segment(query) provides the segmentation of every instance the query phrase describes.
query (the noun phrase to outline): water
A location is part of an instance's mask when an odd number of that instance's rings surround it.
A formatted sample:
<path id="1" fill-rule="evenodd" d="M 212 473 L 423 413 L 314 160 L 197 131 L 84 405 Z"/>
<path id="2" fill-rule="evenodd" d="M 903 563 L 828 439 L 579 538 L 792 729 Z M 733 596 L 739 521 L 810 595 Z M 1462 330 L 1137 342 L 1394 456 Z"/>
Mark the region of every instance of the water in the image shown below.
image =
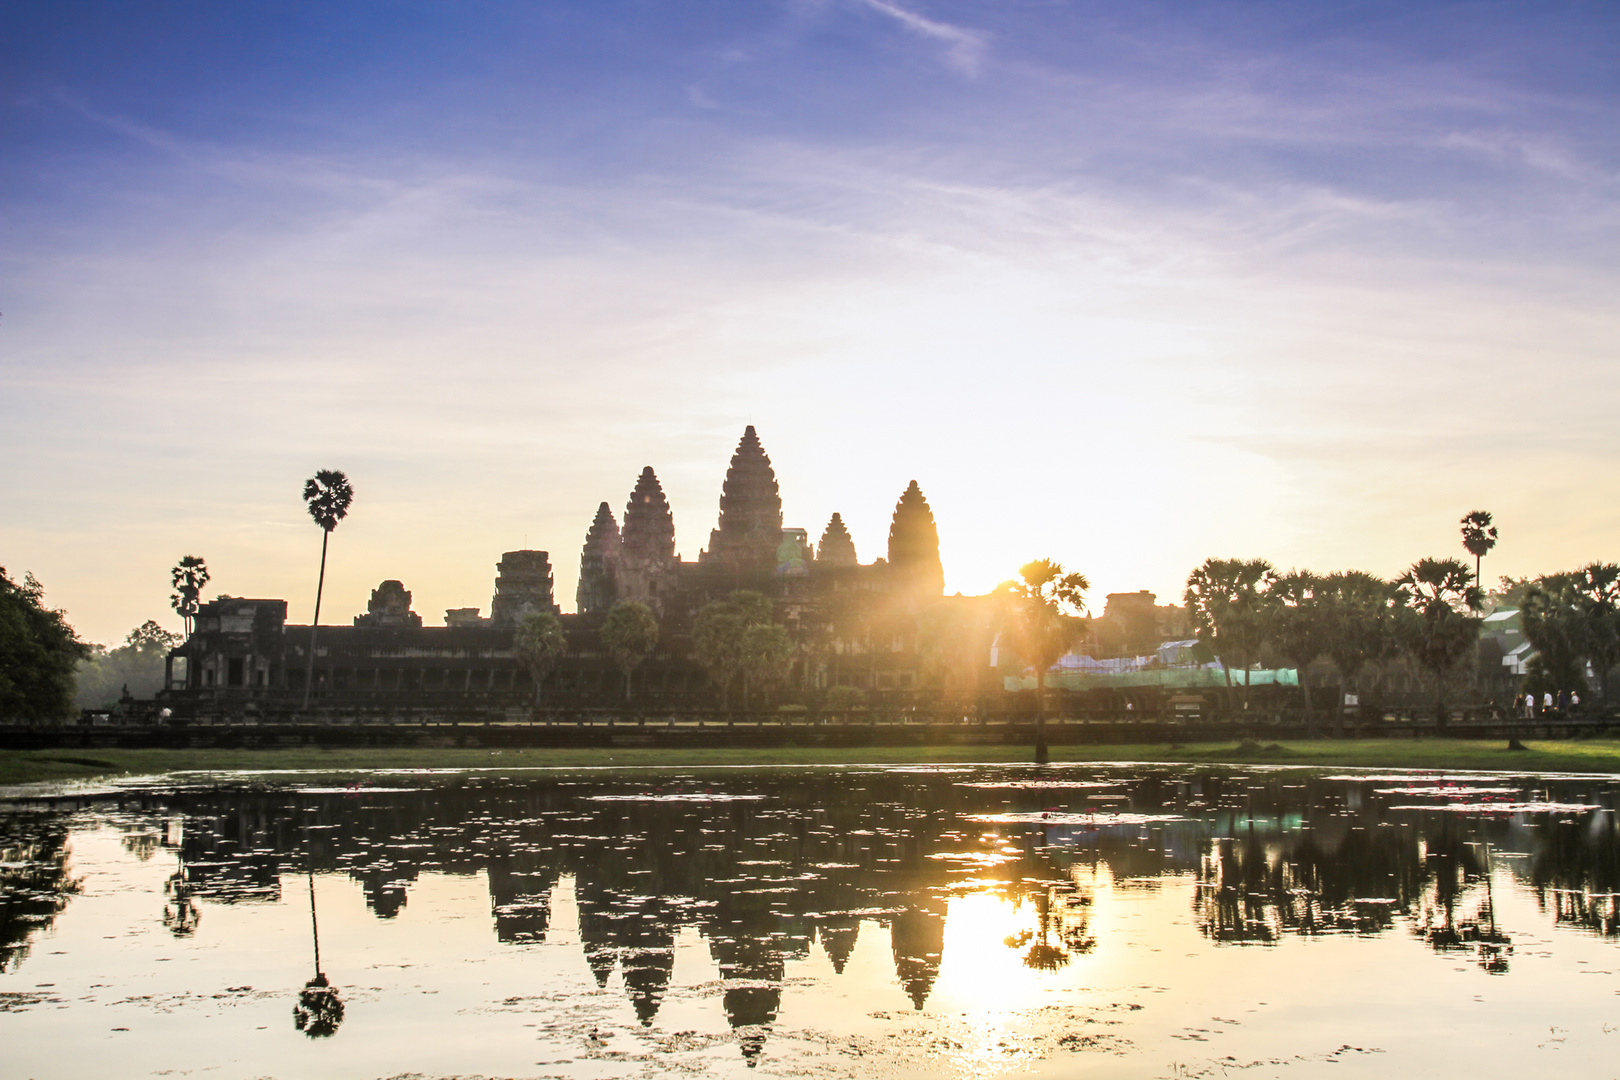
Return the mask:
<path id="1" fill-rule="evenodd" d="M 1307 774 L 1303 771 L 1090 766 L 782 769 L 587 773 L 376 773 L 354 784 L 300 774 L 162 777 L 49 798 L 13 793 L 0 812 L 0 1076 L 418 1077 L 907 1076 L 1266 1077 L 1616 1075 L 1620 1035 L 1619 784 L 1604 778 Z"/>

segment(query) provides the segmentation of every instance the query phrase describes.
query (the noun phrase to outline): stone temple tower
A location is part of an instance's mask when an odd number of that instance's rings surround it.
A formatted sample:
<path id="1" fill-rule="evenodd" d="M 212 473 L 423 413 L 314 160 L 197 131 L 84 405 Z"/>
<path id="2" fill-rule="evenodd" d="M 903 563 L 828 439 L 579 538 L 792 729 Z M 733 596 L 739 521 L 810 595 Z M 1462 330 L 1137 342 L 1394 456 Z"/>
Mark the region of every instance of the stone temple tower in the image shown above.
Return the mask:
<path id="1" fill-rule="evenodd" d="M 851 537 L 839 513 L 834 512 L 822 535 L 817 551 L 816 559 L 820 565 L 830 568 L 852 567 L 858 565 L 857 553 Z"/>
<path id="2" fill-rule="evenodd" d="M 576 595 L 577 611 L 584 616 L 605 615 L 617 598 L 617 586 L 621 557 L 621 537 L 619 528 L 608 503 L 602 502 L 586 537 L 581 557 L 580 577 Z"/>
<path id="3" fill-rule="evenodd" d="M 774 571 L 776 550 L 782 541 L 782 510 L 778 484 L 769 458 L 764 451 L 753 426 L 748 425 L 733 456 L 723 485 L 718 526 L 711 534 L 709 546 L 702 561 L 736 572 Z"/>
<path id="4" fill-rule="evenodd" d="M 914 479 L 897 502 L 890 530 L 888 549 L 891 588 L 918 598 L 937 597 L 943 594 L 944 582 L 937 529 L 932 512 L 917 483 Z"/>
<path id="5" fill-rule="evenodd" d="M 512 628 L 524 615 L 541 610 L 559 613 L 553 601 L 553 576 L 547 551 L 519 550 L 504 553 L 497 567 L 497 576 L 491 610 L 491 623 L 498 628 Z"/>
<path id="6" fill-rule="evenodd" d="M 626 507 L 622 532 L 617 579 L 617 599 L 645 603 L 656 613 L 662 614 L 664 600 L 675 590 L 676 561 L 674 549 L 674 529 L 671 509 L 653 469 L 649 466 L 642 471 Z"/>

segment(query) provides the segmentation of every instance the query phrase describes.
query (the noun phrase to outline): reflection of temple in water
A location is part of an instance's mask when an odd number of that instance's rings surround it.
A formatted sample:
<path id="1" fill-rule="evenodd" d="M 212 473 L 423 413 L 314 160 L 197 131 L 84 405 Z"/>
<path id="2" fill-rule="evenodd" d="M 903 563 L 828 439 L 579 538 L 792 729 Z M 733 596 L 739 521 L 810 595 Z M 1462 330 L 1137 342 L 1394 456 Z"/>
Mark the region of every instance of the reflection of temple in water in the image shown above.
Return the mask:
<path id="1" fill-rule="evenodd" d="M 1486 971 L 1505 972 L 1512 944 L 1497 920 L 1494 887 L 1520 881 L 1561 924 L 1616 935 L 1620 843 L 1611 814 L 1537 821 L 1424 812 L 1395 814 L 1362 784 L 1318 780 L 1290 789 L 1274 778 L 1152 775 L 1119 788 L 1107 811 L 1054 824 L 1041 818 L 966 825 L 979 815 L 1048 808 L 1061 799 L 1095 809 L 1082 792 L 965 787 L 951 774 L 811 773 L 727 775 L 723 795 L 705 795 L 721 782 L 696 777 L 556 783 L 461 780 L 414 792 L 178 791 L 148 803 L 128 796 L 125 848 L 140 859 L 166 853 L 177 861 L 163 898 L 163 923 L 180 936 L 195 930 L 202 905 L 302 901 L 306 860 L 316 874 L 347 874 L 377 919 L 397 917 L 422 873 L 485 876 L 495 937 L 516 949 L 548 939 L 559 900 L 571 895 L 584 962 L 601 988 L 617 979 L 639 1022 L 653 1025 L 671 985 L 678 938 L 701 934 L 717 974 L 717 1001 L 752 1061 L 781 1012 L 788 966 L 819 947 L 842 974 L 866 924 L 887 928 L 895 984 L 917 1010 L 926 1007 L 945 960 L 947 905 L 952 896 L 989 890 L 1027 907 L 1031 930 L 1006 940 L 1030 971 L 1056 970 L 1105 945 L 1090 928 L 1095 883 L 1192 878 L 1195 925 L 1212 941 L 1235 944 L 1274 943 L 1292 935 L 1381 934 L 1398 927 L 1437 951 L 1471 951 Z M 77 887 L 68 870 L 68 814 L 15 814 L 0 821 L 0 967 L 16 968 L 31 935 L 61 913 Z M 964 859 L 989 849 L 1006 861 Z"/>

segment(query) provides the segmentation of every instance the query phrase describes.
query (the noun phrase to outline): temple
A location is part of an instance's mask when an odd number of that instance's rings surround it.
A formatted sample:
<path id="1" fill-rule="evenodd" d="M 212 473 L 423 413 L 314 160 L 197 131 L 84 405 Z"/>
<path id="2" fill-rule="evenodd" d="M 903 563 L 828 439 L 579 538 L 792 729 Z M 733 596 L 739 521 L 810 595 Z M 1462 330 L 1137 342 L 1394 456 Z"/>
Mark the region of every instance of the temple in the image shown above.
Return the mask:
<path id="1" fill-rule="evenodd" d="M 311 627 L 286 624 L 286 601 L 222 597 L 201 605 L 192 636 L 172 653 L 165 700 L 181 714 L 237 716 L 285 711 L 304 694 L 305 672 L 314 671 L 311 693 L 321 709 L 392 716 L 439 711 L 477 715 L 526 706 L 538 684 L 514 654 L 513 632 L 533 612 L 557 614 L 569 646 L 557 666 L 543 676 L 550 708 L 607 707 L 625 702 L 624 681 L 615 671 L 600 632 L 614 606 L 628 601 L 646 605 L 660 626 L 657 648 L 635 669 L 638 707 L 703 709 L 728 701 L 713 669 L 702 664 L 692 631 L 703 609 L 745 589 L 763 595 L 792 645 L 790 656 L 769 686 L 769 707 L 811 706 L 833 686 L 875 702 L 904 703 L 926 686 L 950 691 L 952 665 L 928 645 L 929 627 L 975 621 L 972 598 L 945 598 L 938 532 L 932 510 L 915 479 L 903 488 L 894 507 L 885 558 L 862 564 L 841 513 L 832 513 L 815 545 L 808 529 L 785 525 L 779 481 L 755 427 L 744 429 L 721 484 L 718 518 L 705 549 L 689 561 L 676 552 L 674 513 L 652 465 L 640 470 L 618 521 L 608 500 L 600 503 L 584 531 L 574 612 L 563 614 L 555 601 L 553 568 L 548 551 L 505 551 L 498 560 L 489 616 L 472 607 L 448 609 L 442 626 L 424 626 L 402 581 L 384 580 L 352 626 L 318 627 L 311 663 Z M 955 691 L 971 693 L 982 680 L 989 643 L 970 633 L 972 647 Z"/>

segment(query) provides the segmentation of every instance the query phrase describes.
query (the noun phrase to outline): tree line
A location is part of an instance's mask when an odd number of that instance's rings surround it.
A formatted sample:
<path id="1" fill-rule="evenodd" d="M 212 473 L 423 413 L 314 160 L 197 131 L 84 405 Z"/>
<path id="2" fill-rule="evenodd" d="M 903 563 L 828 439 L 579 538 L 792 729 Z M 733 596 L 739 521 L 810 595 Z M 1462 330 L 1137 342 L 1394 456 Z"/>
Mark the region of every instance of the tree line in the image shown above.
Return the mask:
<path id="1" fill-rule="evenodd" d="M 1280 571 L 1265 559 L 1208 559 L 1189 574 L 1182 597 L 1199 642 L 1222 664 L 1229 687 L 1236 672 L 1247 705 L 1248 671 L 1268 655 L 1296 667 L 1307 727 L 1315 735 L 1317 716 L 1306 671 L 1320 661 L 1329 661 L 1339 676 L 1341 693 L 1358 691 L 1360 676 L 1368 667 L 1399 659 L 1409 660 L 1434 680 L 1437 725 L 1446 725 L 1446 696 L 1477 653 L 1486 595 L 1481 586 L 1482 559 L 1499 538 L 1488 511 L 1472 511 L 1461 519 L 1462 546 L 1476 561 L 1472 569 L 1458 558 L 1423 558 L 1392 580 L 1354 569 L 1324 574 L 1303 570 Z M 1502 581 L 1501 600 L 1519 609 L 1525 637 L 1535 649 L 1521 691 L 1528 693 L 1591 692 L 1606 698 L 1609 674 L 1620 662 L 1620 564 L 1595 562 L 1574 571 Z M 1086 577 L 1044 558 L 1022 566 L 1019 577 L 999 586 L 999 634 L 1035 676 L 1038 727 L 1044 729 L 1046 673 L 1061 657 L 1090 638 L 1093 624 L 1085 615 Z M 1343 710 L 1333 709 L 1336 728 L 1342 730 Z"/>

